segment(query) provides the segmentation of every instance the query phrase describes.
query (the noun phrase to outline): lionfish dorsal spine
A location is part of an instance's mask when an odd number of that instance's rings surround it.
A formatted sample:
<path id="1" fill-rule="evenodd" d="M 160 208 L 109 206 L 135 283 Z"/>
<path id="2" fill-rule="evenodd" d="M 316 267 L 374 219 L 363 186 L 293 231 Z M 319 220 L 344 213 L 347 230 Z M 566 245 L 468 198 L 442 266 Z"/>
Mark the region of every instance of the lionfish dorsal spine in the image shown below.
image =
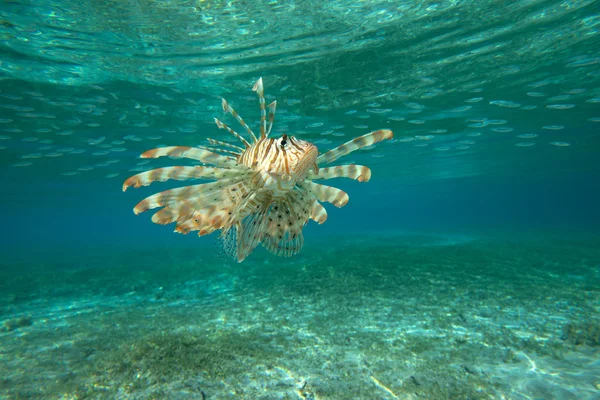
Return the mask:
<path id="1" fill-rule="evenodd" d="M 249 134 L 253 141 L 255 144 L 258 140 L 251 128 L 250 128 L 236 111 L 229 105 L 227 101 L 223 98 L 222 101 L 222 106 L 224 111 L 231 114 Z"/>
<path id="2" fill-rule="evenodd" d="M 245 147 L 246 148 L 250 147 L 250 144 L 240 135 L 224 123 L 216 118 L 214 118 L 214 120 L 217 125 L 219 129 L 224 129 L 243 143 Z"/>
<path id="3" fill-rule="evenodd" d="M 231 159 L 235 160 L 242 154 L 237 151 L 233 151 L 217 147 L 202 146 L 198 146 L 198 148 L 206 150 L 217 153 L 221 153 L 221 154 L 231 158 Z"/>
<path id="4" fill-rule="evenodd" d="M 268 137 L 270 134 L 274 121 L 275 113 L 276 109 L 277 101 L 274 101 L 268 105 L 268 111 L 269 109 L 268 118 L 268 127 L 266 135 Z"/>
<path id="5" fill-rule="evenodd" d="M 241 154 L 245 149 L 238 146 L 234 145 L 233 144 L 217 140 L 211 138 L 207 138 L 207 140 L 211 145 L 218 146 L 226 147 L 232 149 Z"/>
<path id="6" fill-rule="evenodd" d="M 258 96 L 261 113 L 260 129 L 261 135 L 261 139 L 265 139 L 267 137 L 266 132 L 266 104 L 264 96 L 264 89 L 262 79 L 262 77 L 257 80 L 252 90 L 256 92 Z"/>

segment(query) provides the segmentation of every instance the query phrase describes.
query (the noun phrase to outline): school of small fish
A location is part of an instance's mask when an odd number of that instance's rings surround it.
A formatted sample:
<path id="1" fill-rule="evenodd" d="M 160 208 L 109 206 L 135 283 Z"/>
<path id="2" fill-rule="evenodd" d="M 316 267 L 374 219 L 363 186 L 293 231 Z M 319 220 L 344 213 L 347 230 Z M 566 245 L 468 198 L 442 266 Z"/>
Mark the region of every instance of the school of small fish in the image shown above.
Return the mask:
<path id="1" fill-rule="evenodd" d="M 62 97 L 29 90 L 17 91 L 0 88 L 0 148 L 3 166 L 12 167 L 51 166 L 56 164 L 57 174 L 70 177 L 85 176 L 115 178 L 121 175 L 123 168 L 117 165 L 146 143 L 155 142 L 157 146 L 177 135 L 198 133 L 199 124 L 192 120 L 171 126 L 165 126 L 159 122 L 172 112 L 180 116 L 205 115 L 215 110 L 205 98 L 198 98 L 176 90 L 155 93 L 156 102 L 145 103 L 115 91 L 107 91 L 99 85 L 88 85 L 86 97 Z M 400 133 L 395 141 L 422 148 L 433 145 L 432 151 L 463 153 L 467 151 L 476 151 L 476 144 L 499 139 L 518 147 L 548 146 L 559 148 L 577 146 L 577 140 L 568 130 L 587 126 L 595 130 L 600 122 L 600 98 L 597 89 L 580 88 L 540 91 L 544 86 L 550 86 L 550 82 L 531 82 L 522 95 L 535 101 L 526 104 L 506 99 L 485 99 L 483 87 L 466 90 L 463 102 L 469 104 L 449 106 L 446 110 L 430 108 L 426 105 L 407 98 L 400 106 L 387 107 L 380 101 L 366 103 L 363 108 L 348 109 L 342 112 L 345 123 L 327 123 L 314 119 L 299 126 L 304 117 L 294 112 L 294 108 L 303 105 L 303 99 L 287 97 L 284 101 L 290 108 L 279 112 L 283 121 L 279 126 L 279 131 L 293 131 L 295 135 L 308 137 L 315 145 L 331 145 L 350 134 L 382 125 Z M 529 118 L 535 112 L 540 113 L 538 126 L 520 127 L 519 118 Z M 128 172 L 144 172 L 147 168 L 145 161 L 127 167 Z M 293 84 L 287 83 L 278 90 L 281 94 L 291 92 Z M 108 124 L 106 120 L 116 109 L 122 110 Z M 375 158 L 390 156 L 385 151 L 371 154 Z M 444 121 L 453 122 L 453 128 L 439 128 Z M 585 108 L 586 113 L 578 120 L 578 107 Z M 314 85 L 318 90 L 331 91 L 326 85 Z M 107 129 L 125 132 L 121 136 L 109 133 Z M 503 119 L 494 108 L 507 110 Z M 479 137 L 480 141 L 464 140 L 465 137 Z M 355 89 L 344 89 L 343 93 L 356 93 Z M 457 126 L 456 121 L 461 119 L 465 122 Z M 201 107 L 207 111 L 199 113 Z M 70 161 L 59 161 L 68 157 Z M 481 96 L 470 97 L 475 93 Z"/>

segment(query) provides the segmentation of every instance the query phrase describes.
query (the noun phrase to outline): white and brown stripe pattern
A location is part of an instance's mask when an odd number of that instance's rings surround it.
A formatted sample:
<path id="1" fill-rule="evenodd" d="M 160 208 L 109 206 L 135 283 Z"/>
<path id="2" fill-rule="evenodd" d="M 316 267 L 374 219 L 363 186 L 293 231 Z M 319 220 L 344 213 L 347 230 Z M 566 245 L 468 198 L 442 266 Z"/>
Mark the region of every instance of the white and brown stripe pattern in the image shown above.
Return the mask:
<path id="1" fill-rule="evenodd" d="M 245 149 L 227 142 L 216 140 L 211 138 L 207 138 L 207 140 L 211 145 L 216 146 L 220 146 L 231 149 L 235 150 L 235 152 L 238 156 L 245 151 Z"/>
<path id="2" fill-rule="evenodd" d="M 219 129 L 224 129 L 242 142 L 246 148 L 250 147 L 250 144 L 240 135 L 228 126 L 216 118 L 214 118 L 214 120 Z M 213 139 L 209 139 L 209 141 L 211 140 L 215 140 Z M 239 148 L 243 151 L 244 149 Z"/>
<path id="3" fill-rule="evenodd" d="M 232 159 L 236 159 L 242 154 L 236 151 L 232 151 L 227 149 L 213 147 L 203 146 L 198 146 L 198 148 L 216 153 L 222 153 L 222 155 L 227 155 L 231 157 Z"/>
<path id="4" fill-rule="evenodd" d="M 368 167 L 359 165 L 342 165 L 330 167 L 321 168 L 318 173 L 310 172 L 307 177 L 309 179 L 322 179 L 324 180 L 336 178 L 347 178 L 357 180 L 360 182 L 366 182 L 370 180 L 371 175 L 371 171 Z"/>
<path id="5" fill-rule="evenodd" d="M 208 195 L 218 193 L 222 191 L 226 187 L 237 184 L 240 178 L 236 178 L 234 179 L 223 179 L 213 182 L 176 188 L 157 193 L 146 198 L 138 203 L 134 208 L 134 213 L 138 214 L 147 210 L 179 203 L 184 199 L 189 200 L 201 198 Z"/>
<path id="6" fill-rule="evenodd" d="M 345 206 L 349 200 L 349 196 L 343 191 L 339 189 L 333 187 L 312 182 L 304 182 L 303 187 L 310 193 L 320 202 L 328 202 L 334 205 L 339 208 Z"/>
<path id="7" fill-rule="evenodd" d="M 304 242 L 302 231 L 310 219 L 320 224 L 327 220 L 327 212 L 321 203 L 327 202 L 341 208 L 350 200 L 345 192 L 334 187 L 312 182 L 319 179 L 347 178 L 366 183 L 372 177 L 369 167 L 358 165 L 342 165 L 319 168 L 359 149 L 393 137 L 390 130 L 375 131 L 350 141 L 319 156 L 317 147 L 311 143 L 284 134 L 279 138 L 270 138 L 276 109 L 276 102 L 266 105 L 262 78 L 252 88 L 258 95 L 260 106 L 260 138 L 256 137 L 251 129 L 230 105 L 223 99 L 223 110 L 233 116 L 249 134 L 249 141 L 215 117 L 218 128 L 224 129 L 241 142 L 240 146 L 213 139 L 207 139 L 211 147 L 193 147 L 175 146 L 153 149 L 141 154 L 142 158 L 172 157 L 192 159 L 208 165 L 190 166 L 173 166 L 146 171 L 128 178 L 123 185 L 124 192 L 128 187 L 139 187 L 169 180 L 205 179 L 211 182 L 168 190 L 152 195 L 139 202 L 133 210 L 137 214 L 152 209 L 160 208 L 151 218 L 157 224 L 175 223 L 175 232 L 186 234 L 197 230 L 199 237 L 220 230 L 225 249 L 231 249 L 234 257 L 241 263 L 259 243 L 274 254 L 287 257 L 300 252 Z"/>
<path id="8" fill-rule="evenodd" d="M 268 138 L 261 140 L 245 152 L 240 156 L 240 162 L 250 168 L 277 174 L 283 174 L 297 180 L 303 179 L 315 162 L 318 150 L 314 144 L 284 135 L 280 139 Z"/>
<path id="9" fill-rule="evenodd" d="M 231 114 L 245 129 L 248 133 L 254 142 L 258 141 L 254 133 L 251 129 L 244 121 L 234 109 L 229 105 L 225 99 L 222 99 L 222 106 L 224 111 Z"/>
<path id="10" fill-rule="evenodd" d="M 277 101 L 274 101 L 268 105 L 268 111 L 269 109 L 268 118 L 268 125 L 266 134 L 267 138 L 270 135 L 274 120 L 276 109 Z"/>
<path id="11" fill-rule="evenodd" d="M 194 147 L 180 146 L 168 146 L 149 150 L 141 154 L 140 158 L 157 158 L 165 156 L 176 158 L 186 158 L 196 160 L 205 163 L 215 165 L 221 167 L 229 167 L 237 165 L 236 159 L 226 156 L 220 155 L 210 151 Z"/>
<path id="12" fill-rule="evenodd" d="M 159 168 L 140 173 L 129 178 L 124 182 L 122 190 L 125 191 L 132 186 L 136 188 L 149 185 L 154 182 L 164 182 L 168 180 L 183 180 L 204 178 L 205 179 L 216 179 L 214 180 L 239 176 L 242 171 L 237 169 L 225 169 L 212 167 L 198 166 L 175 166 L 171 167 Z"/>
<path id="13" fill-rule="evenodd" d="M 319 200 L 314 199 L 313 202 L 311 210 L 311 214 L 310 218 L 314 221 L 320 224 L 324 223 L 327 219 L 328 215 L 327 216 L 327 212 L 325 209 L 318 201 Z"/>
<path id="14" fill-rule="evenodd" d="M 256 92 L 259 98 L 259 102 L 261 115 L 260 125 L 261 139 L 266 139 L 266 104 L 264 96 L 264 90 L 263 85 L 262 78 L 259 78 L 255 84 L 252 90 Z"/>
<path id="15" fill-rule="evenodd" d="M 381 141 L 384 140 L 393 138 L 393 133 L 389 130 L 379 130 L 364 135 L 354 139 L 331 150 L 319 156 L 317 160 L 317 164 L 326 164 L 334 161 L 341 157 L 361 148 L 369 146 Z"/>

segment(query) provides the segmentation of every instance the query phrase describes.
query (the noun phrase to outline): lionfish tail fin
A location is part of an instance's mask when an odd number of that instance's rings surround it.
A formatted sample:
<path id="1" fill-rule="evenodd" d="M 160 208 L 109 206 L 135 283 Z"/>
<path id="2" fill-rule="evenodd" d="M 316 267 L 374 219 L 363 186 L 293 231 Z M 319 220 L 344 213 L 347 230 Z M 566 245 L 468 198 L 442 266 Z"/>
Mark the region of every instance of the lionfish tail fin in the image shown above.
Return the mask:
<path id="1" fill-rule="evenodd" d="M 317 159 L 317 164 L 325 164 L 330 163 L 345 155 L 349 154 L 358 149 L 372 145 L 381 141 L 393 138 L 393 132 L 390 130 L 377 130 L 354 139 L 339 146 L 321 155 Z"/>

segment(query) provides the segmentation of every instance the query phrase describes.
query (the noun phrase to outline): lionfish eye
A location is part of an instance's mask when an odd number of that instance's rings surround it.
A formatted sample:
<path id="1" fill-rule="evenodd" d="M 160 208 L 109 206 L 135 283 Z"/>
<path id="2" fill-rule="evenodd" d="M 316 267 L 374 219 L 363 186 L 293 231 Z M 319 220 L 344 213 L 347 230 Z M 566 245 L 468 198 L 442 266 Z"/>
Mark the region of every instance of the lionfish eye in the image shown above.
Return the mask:
<path id="1" fill-rule="evenodd" d="M 281 140 L 281 142 L 280 143 L 283 148 L 286 145 L 287 141 L 287 135 L 285 134 L 283 134 Z"/>

